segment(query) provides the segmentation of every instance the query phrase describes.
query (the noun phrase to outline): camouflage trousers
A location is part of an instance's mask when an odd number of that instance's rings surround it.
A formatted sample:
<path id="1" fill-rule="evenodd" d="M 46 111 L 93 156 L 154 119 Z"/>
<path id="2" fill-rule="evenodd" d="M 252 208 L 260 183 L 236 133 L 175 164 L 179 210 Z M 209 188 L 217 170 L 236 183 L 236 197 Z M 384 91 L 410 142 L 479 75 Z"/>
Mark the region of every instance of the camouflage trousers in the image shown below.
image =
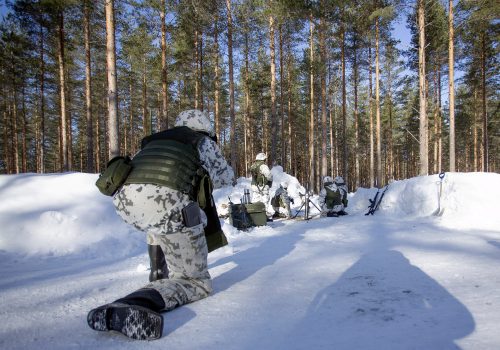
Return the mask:
<path id="1" fill-rule="evenodd" d="M 212 283 L 207 264 L 207 257 L 208 253 L 203 224 L 188 228 L 183 224 L 181 211 L 190 201 L 188 197 L 180 192 L 161 186 L 146 184 L 130 184 L 124 186 L 115 196 L 113 200 L 117 211 L 124 221 L 147 234 L 149 244 L 159 245 L 164 253 L 169 271 L 169 279 L 163 279 L 152 282 L 142 288 L 154 288 L 161 294 L 165 304 L 165 311 L 207 297 L 212 291 Z"/>

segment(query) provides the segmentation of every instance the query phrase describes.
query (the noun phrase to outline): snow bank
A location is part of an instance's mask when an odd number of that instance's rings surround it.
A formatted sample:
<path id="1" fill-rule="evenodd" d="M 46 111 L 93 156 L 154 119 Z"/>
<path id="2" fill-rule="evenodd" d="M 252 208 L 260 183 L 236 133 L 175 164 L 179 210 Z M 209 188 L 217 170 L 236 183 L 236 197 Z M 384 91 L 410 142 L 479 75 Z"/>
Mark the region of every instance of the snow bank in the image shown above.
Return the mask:
<path id="1" fill-rule="evenodd" d="M 492 173 L 446 173 L 442 182 L 437 175 L 422 176 L 391 183 L 380 206 L 380 213 L 384 215 L 399 216 L 412 218 L 423 217 L 435 218 L 442 225 L 449 228 L 457 228 L 466 229 L 470 228 L 495 229 L 500 228 L 500 219 L 498 212 L 497 198 L 500 198 L 500 174 Z M 440 206 L 442 212 L 442 216 L 434 216 Z M 441 187 L 441 199 L 439 197 Z"/>
<path id="2" fill-rule="evenodd" d="M 0 176 L 0 225 L 1 229 L 0 242 L 0 251 L 25 255 L 36 255 L 59 256 L 72 254 L 83 250 L 103 240 L 136 240 L 140 237 L 136 231 L 124 223 L 116 214 L 113 206 L 111 197 L 102 196 L 94 184 L 97 178 L 97 174 L 67 173 L 41 175 L 37 174 L 5 175 Z M 105 254 L 107 250 L 103 245 L 103 249 L 93 248 L 100 254 Z M 127 247 L 123 247 L 122 253 L 126 253 Z"/>
<path id="3" fill-rule="evenodd" d="M 93 254 L 111 254 L 108 249 L 120 240 L 120 254 L 126 254 L 144 243 L 144 235 L 127 225 L 116 215 L 111 198 L 101 195 L 95 186 L 97 174 L 66 173 L 41 175 L 37 174 L 0 175 L 0 252 L 19 255 L 60 256 L 89 251 Z M 499 229 L 500 223 L 496 200 L 500 197 L 500 174 L 490 173 L 447 173 L 442 183 L 441 207 L 445 209 L 441 217 L 431 215 L 437 210 L 440 181 L 437 175 L 417 177 L 391 183 L 385 195 L 379 210 L 375 215 L 385 215 L 404 218 L 428 218 L 445 227 L 465 229 L 472 227 L 483 229 Z M 250 189 L 250 178 L 238 178 L 237 185 L 214 190 L 214 197 L 220 216 L 227 215 L 229 198 L 235 203 L 239 203 L 245 188 Z M 305 193 L 305 189 L 296 178 L 284 172 L 280 166 L 272 167 L 274 181 L 270 192 L 271 197 L 281 182 L 287 182 L 289 194 L 294 198 L 293 210 L 297 210 L 301 204 L 300 193 Z M 360 216 L 359 220 L 363 220 L 369 201 L 378 189 L 359 188 L 355 193 L 350 193 L 348 211 L 351 216 Z M 222 226 L 230 238 L 242 233 L 229 225 L 226 220 Z M 312 196 L 313 203 L 317 200 L 317 196 Z M 128 242 L 125 247 L 122 242 Z"/>

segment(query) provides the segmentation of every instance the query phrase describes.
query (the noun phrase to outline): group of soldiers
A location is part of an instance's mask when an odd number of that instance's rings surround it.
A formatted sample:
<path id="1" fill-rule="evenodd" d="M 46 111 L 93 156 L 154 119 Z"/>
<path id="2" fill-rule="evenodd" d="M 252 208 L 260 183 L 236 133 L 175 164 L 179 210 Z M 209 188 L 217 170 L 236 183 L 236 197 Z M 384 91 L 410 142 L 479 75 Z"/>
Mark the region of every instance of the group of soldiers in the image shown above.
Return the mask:
<path id="1" fill-rule="evenodd" d="M 87 316 L 88 327 L 96 331 L 115 331 L 133 339 L 150 340 L 161 338 L 163 329 L 163 313 L 185 304 L 205 298 L 212 293 L 212 281 L 208 268 L 207 253 L 228 244 L 221 227 L 212 193 L 213 189 L 231 185 L 234 180 L 234 171 L 225 159 L 218 145 L 214 129 L 207 114 L 198 110 L 186 110 L 177 115 L 174 127 L 145 137 L 141 143 L 141 149 L 127 164 L 126 157 L 116 157 L 110 161 L 96 184 L 104 194 L 112 196 L 117 214 L 127 223 L 145 233 L 151 267 L 148 283 L 121 298 L 90 310 Z M 324 187 L 320 194 L 320 205 L 325 216 L 345 215 L 347 188 L 340 177 L 324 177 Z M 266 163 L 266 153 L 259 153 L 252 168 L 252 182 L 253 202 L 263 202 L 267 208 L 269 204 L 269 191 L 272 186 L 272 174 Z M 287 183 L 281 183 L 271 202 L 274 212 L 271 216 L 279 216 L 279 209 L 284 206 L 287 217 L 291 217 L 290 204 L 293 200 L 287 193 Z M 108 192 L 109 185 L 116 189 Z"/>
<path id="2" fill-rule="evenodd" d="M 261 202 L 265 204 L 267 209 L 270 202 L 274 212 L 268 214 L 273 218 L 278 218 L 283 216 L 286 218 L 292 218 L 290 204 L 294 204 L 293 199 L 288 193 L 288 182 L 281 182 L 270 201 L 270 189 L 273 183 L 273 177 L 269 168 L 266 163 L 267 155 L 264 153 L 258 153 L 255 160 L 250 169 L 252 177 L 251 185 L 252 195 L 252 202 Z M 347 186 L 341 176 L 334 177 L 326 176 L 323 179 L 323 185 L 319 195 L 319 203 L 322 217 L 336 217 L 348 214 L 345 210 L 348 204 L 347 195 L 348 191 Z M 283 208 L 284 213 L 280 213 L 280 208 Z"/>

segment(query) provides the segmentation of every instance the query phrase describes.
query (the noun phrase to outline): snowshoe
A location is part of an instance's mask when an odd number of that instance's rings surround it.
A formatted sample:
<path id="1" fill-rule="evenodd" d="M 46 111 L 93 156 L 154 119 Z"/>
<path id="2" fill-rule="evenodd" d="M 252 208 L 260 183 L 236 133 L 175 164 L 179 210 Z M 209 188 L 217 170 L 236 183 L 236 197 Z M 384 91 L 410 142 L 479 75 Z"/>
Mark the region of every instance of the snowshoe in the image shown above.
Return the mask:
<path id="1" fill-rule="evenodd" d="M 130 338 L 138 340 L 153 340 L 158 339 L 162 336 L 163 326 L 163 319 L 162 315 L 147 308 L 135 305 L 131 305 L 120 303 L 110 303 L 94 309 L 89 312 L 87 318 L 88 323 L 91 328 L 97 331 L 116 331 L 121 333 Z"/>
<path id="2" fill-rule="evenodd" d="M 346 211 L 342 210 L 338 212 L 338 215 L 341 216 L 348 215 L 348 213 Z"/>
<path id="3" fill-rule="evenodd" d="M 327 215 L 327 217 L 337 217 L 340 215 L 336 212 L 328 212 Z"/>

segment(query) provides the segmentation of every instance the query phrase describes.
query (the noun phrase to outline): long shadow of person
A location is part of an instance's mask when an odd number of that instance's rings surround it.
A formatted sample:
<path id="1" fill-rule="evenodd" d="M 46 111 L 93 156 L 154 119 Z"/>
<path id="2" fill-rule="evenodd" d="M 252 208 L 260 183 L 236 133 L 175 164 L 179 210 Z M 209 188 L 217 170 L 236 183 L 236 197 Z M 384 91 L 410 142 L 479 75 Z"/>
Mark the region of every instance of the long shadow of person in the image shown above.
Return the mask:
<path id="1" fill-rule="evenodd" d="M 436 281 L 415 266 L 399 251 L 391 250 L 382 250 L 363 255 L 353 266 L 346 270 L 336 282 L 320 291 L 308 308 L 306 314 L 292 331 L 290 337 L 298 340 L 289 344 L 305 344 L 312 349 L 445 349 L 455 349 L 459 348 L 454 341 L 471 333 L 476 326 L 471 314 L 465 306 Z"/>
<path id="2" fill-rule="evenodd" d="M 221 259 L 209 266 L 212 269 L 218 266 L 221 266 L 227 263 L 231 263 L 235 265 L 232 269 L 223 273 L 213 279 L 214 293 L 220 292 L 239 282 L 243 281 L 253 275 L 261 269 L 267 266 L 271 265 L 279 259 L 288 255 L 294 248 L 297 242 L 302 239 L 302 235 L 296 234 L 286 234 L 277 235 L 266 238 L 259 246 L 253 247 L 230 256 Z"/>

